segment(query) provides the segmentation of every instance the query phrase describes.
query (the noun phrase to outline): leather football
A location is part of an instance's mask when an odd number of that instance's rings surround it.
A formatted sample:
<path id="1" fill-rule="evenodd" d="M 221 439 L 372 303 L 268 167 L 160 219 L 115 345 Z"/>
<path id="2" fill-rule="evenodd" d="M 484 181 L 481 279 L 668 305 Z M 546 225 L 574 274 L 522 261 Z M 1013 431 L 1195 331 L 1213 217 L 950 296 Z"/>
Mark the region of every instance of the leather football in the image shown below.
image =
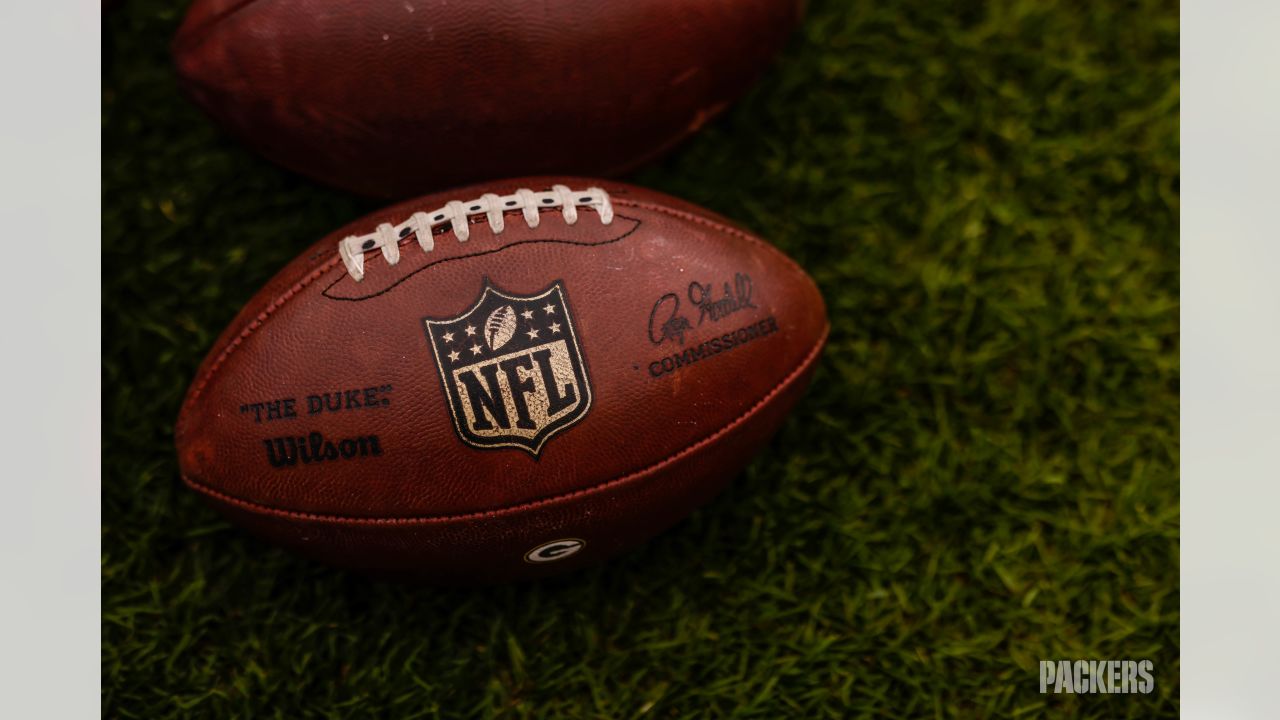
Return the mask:
<path id="1" fill-rule="evenodd" d="M 535 578 L 601 561 L 659 533 L 720 492 L 777 430 L 809 381 L 829 330 L 823 300 L 807 273 L 773 246 L 721 217 L 675 198 L 619 183 L 571 178 L 533 178 L 472 187 L 399 204 L 335 231 L 290 263 L 247 304 L 212 347 L 187 394 L 175 431 L 183 481 L 231 519 L 261 537 L 318 560 L 379 575 L 457 584 Z"/>
<path id="2" fill-rule="evenodd" d="M 187 95 L 233 134 L 279 164 L 327 184 L 368 195 L 401 198 L 467 182 L 536 174 L 617 175 L 653 158 L 699 128 L 744 92 L 782 46 L 801 15 L 801 0 L 591 0 L 451 2 L 443 0 L 195 0 L 172 44 L 177 70 Z"/>

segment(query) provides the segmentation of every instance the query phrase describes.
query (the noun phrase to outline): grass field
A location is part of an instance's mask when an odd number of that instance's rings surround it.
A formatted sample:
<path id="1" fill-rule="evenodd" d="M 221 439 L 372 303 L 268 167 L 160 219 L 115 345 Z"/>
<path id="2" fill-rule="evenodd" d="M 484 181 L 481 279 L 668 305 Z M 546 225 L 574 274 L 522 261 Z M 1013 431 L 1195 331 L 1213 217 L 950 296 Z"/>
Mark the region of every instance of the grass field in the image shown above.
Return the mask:
<path id="1" fill-rule="evenodd" d="M 292 557 L 227 525 L 179 482 L 171 437 L 181 395 L 215 336 L 262 282 L 315 238 L 376 206 L 290 175 L 235 144 L 179 95 L 166 48 L 186 3 L 129 0 L 105 17 L 103 89 L 103 715 L 111 718 L 712 717 L 1157 717 L 1178 711 L 1178 289 L 1178 6 L 1172 2 L 815 2 L 784 55 L 749 96 L 666 160 L 632 178 L 743 221 L 804 264 L 824 290 L 834 331 L 812 388 L 782 432 L 726 494 L 657 540 L 603 567 L 547 583 L 466 592 L 379 584 Z M 1156 663 L 1151 695 L 1039 695 L 1038 659 L 1147 658 Z"/>

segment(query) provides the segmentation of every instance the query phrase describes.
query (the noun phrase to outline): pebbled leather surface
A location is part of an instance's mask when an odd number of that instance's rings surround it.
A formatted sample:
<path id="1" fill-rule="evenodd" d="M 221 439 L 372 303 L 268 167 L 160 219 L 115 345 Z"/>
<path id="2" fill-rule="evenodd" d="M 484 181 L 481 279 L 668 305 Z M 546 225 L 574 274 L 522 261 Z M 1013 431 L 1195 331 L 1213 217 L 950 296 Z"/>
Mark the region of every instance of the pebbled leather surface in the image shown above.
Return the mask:
<path id="1" fill-rule="evenodd" d="M 179 417 L 177 442 L 183 478 L 229 516 L 259 535 L 318 559 L 367 571 L 413 575 L 439 582 L 492 581 L 549 574 L 603 559 L 658 532 L 719 492 L 778 427 L 808 382 L 828 329 L 822 298 L 807 274 L 773 247 L 707 212 L 668 196 L 617 183 L 568 178 L 531 178 L 468 188 L 404 203 L 353 223 L 318 242 L 266 285 L 223 333 L 198 371 Z M 577 421 L 549 437 L 537 455 L 519 448 L 476 448 L 461 439 L 423 320 L 456 318 L 474 306 L 486 282 L 517 297 L 535 295 L 557 281 L 563 287 L 590 389 L 591 405 Z M 366 254 L 366 280 L 355 284 L 335 254 L 339 239 L 458 200 L 527 187 L 540 191 L 558 182 L 577 190 L 599 185 L 611 193 L 616 219 L 606 226 L 594 210 L 581 209 L 577 224 L 567 225 L 558 209 L 543 211 L 538 229 L 528 228 L 519 212 L 507 213 L 505 231 L 497 235 L 478 217 L 465 244 L 448 231 L 435 237 L 435 250 L 425 254 L 412 237 L 401 242 L 401 263 L 390 267 L 379 253 Z M 273 468 L 263 440 L 314 434 L 330 440 L 376 436 L 382 453 Z M 771 331 L 654 377 L 651 364 L 763 321 Z M 561 561 L 530 565 L 523 555 L 538 544 L 562 538 L 586 540 L 583 550 Z M 663 338 L 653 308 L 668 292 L 680 297 L 685 336 Z M 747 298 L 725 313 L 704 314 L 688 295 L 691 282 L 711 286 L 710 299 Z M 354 390 L 359 406 L 310 414 L 305 397 Z M 294 397 L 296 416 L 268 420 L 253 404 Z M 537 315 L 518 327 L 548 330 L 549 321 Z M 749 277 L 749 295 L 739 291 L 738 277 Z M 372 406 L 365 402 L 364 388 L 377 388 Z"/>
<path id="2" fill-rule="evenodd" d="M 349 4 L 333 0 L 195 0 L 175 38 L 172 52 L 186 92 L 224 127 L 274 161 L 323 182 L 368 195 L 399 197 L 479 179 L 548 173 L 612 175 L 628 171 L 690 135 L 745 91 L 777 52 L 800 17 L 803 3 L 796 0 L 595 0 L 452 2 L 445 0 L 372 0 Z"/>

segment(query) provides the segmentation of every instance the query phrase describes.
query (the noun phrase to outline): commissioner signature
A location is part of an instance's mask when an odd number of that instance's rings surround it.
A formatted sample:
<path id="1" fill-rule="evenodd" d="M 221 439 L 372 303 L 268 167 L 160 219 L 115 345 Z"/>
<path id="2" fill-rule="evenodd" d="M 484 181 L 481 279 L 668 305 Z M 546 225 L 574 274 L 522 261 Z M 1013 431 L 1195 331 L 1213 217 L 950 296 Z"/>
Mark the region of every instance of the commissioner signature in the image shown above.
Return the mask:
<path id="1" fill-rule="evenodd" d="M 696 325 L 701 326 L 705 320 L 716 322 L 744 309 L 757 307 L 752 303 L 752 283 L 748 274 L 736 273 L 732 282 L 723 282 L 723 294 L 716 299 L 713 286 L 695 281 L 688 286 L 686 294 L 689 302 L 698 310 Z M 648 332 L 652 344 L 659 345 L 668 340 L 673 340 L 683 345 L 685 333 L 696 326 L 681 311 L 681 298 L 675 293 L 666 293 L 660 297 L 651 310 Z"/>

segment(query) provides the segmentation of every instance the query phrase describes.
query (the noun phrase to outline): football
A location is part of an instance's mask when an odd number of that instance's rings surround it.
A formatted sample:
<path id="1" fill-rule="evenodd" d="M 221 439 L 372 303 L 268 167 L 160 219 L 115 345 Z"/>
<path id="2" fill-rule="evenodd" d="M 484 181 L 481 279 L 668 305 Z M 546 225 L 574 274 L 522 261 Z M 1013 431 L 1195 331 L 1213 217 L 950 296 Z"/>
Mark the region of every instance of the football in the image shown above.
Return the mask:
<path id="1" fill-rule="evenodd" d="M 325 183 L 367 195 L 401 198 L 467 182 L 545 173 L 617 175 L 653 158 L 699 128 L 744 92 L 782 46 L 801 15 L 802 0 L 592 0 L 452 2 L 441 0 L 195 0 L 171 46 L 181 83 L 189 96 L 228 131 L 280 165 Z"/>
<path id="2" fill-rule="evenodd" d="M 261 537 L 310 557 L 372 574 L 448 584 L 485 583 L 544 576 L 601 561 L 652 537 L 719 493 L 776 431 L 807 385 L 829 330 L 823 299 L 807 273 L 773 246 L 710 211 L 662 194 L 614 182 L 568 178 L 529 178 L 461 189 L 396 205 L 339 229 L 296 258 L 252 298 L 211 348 L 187 394 L 175 429 L 182 479 L 226 516 Z"/>

